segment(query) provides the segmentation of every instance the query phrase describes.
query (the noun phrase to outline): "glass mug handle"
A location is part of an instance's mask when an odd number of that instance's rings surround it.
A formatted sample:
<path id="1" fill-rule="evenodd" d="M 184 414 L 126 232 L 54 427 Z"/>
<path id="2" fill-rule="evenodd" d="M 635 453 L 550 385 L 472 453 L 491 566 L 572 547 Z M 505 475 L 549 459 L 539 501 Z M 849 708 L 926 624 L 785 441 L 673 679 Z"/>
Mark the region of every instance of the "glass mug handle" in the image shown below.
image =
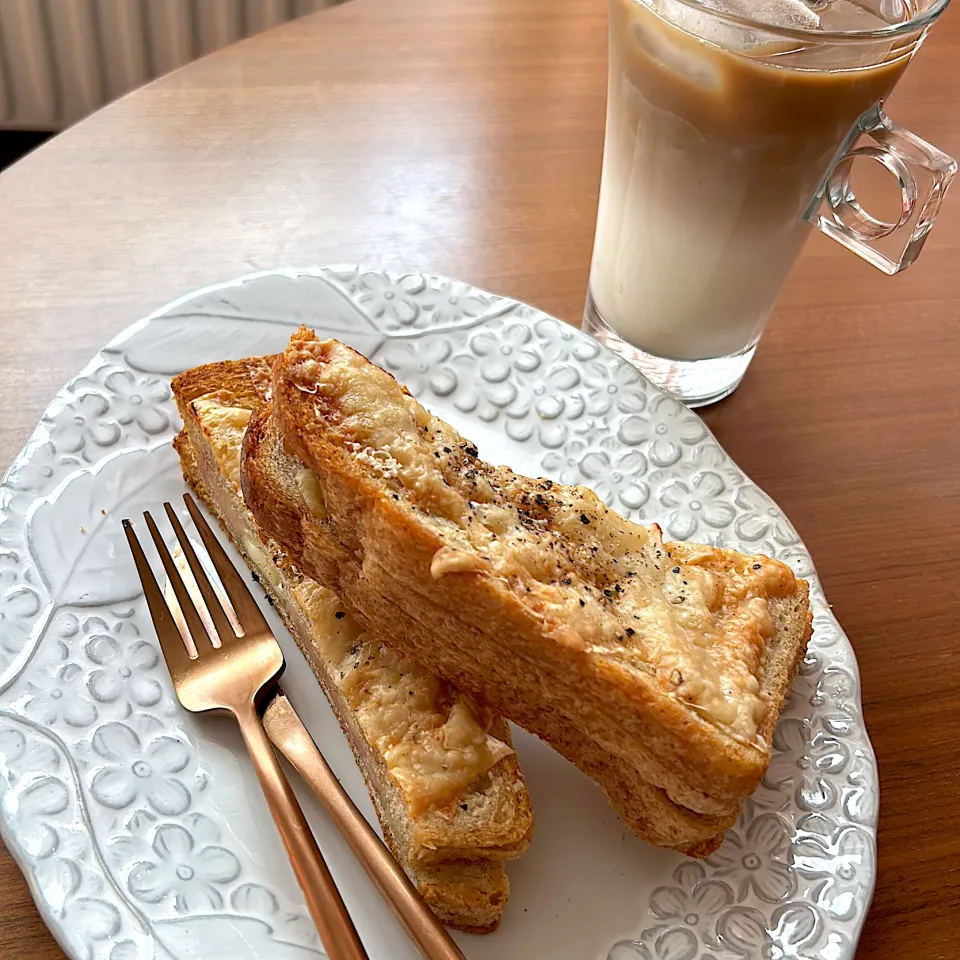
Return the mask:
<path id="1" fill-rule="evenodd" d="M 919 137 L 893 123 L 884 112 L 882 104 L 878 104 L 860 118 L 819 187 L 804 219 L 887 274 L 895 274 L 907 268 L 917 257 L 933 224 L 945 193 L 957 170 L 956 161 Z M 901 209 L 898 221 L 883 220 L 870 215 L 859 202 L 851 182 L 852 169 L 857 160 L 880 163 L 896 180 L 900 191 Z"/>

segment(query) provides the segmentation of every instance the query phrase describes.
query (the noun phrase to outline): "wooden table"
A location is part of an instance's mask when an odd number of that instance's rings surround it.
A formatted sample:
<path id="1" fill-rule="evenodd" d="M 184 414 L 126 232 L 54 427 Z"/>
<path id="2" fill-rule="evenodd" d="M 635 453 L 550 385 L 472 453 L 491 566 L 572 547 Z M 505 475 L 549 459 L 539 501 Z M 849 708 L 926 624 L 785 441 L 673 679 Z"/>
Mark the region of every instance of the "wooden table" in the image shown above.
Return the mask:
<path id="1" fill-rule="evenodd" d="M 0 177 L 0 366 L 0 461 L 12 459 L 54 393 L 117 330 L 174 297 L 201 285 L 273 265 L 353 261 L 446 273 L 535 304 L 575 323 L 583 306 L 596 204 L 605 96 L 605 0 L 356 0 L 220 52 L 134 94 L 74 127 Z M 883 791 L 877 893 L 858 957 L 959 958 L 960 854 L 960 590 L 951 564 L 960 560 L 960 443 L 957 438 L 960 355 L 960 195 L 949 200 L 918 264 L 899 278 L 887 278 L 822 237 L 813 237 L 789 284 L 748 378 L 733 398 L 705 414 L 710 426 L 740 465 L 783 506 L 811 549 L 835 611 L 858 650 L 867 720 L 879 758 Z M 955 156 L 960 156 L 960 18 L 948 14 L 908 72 L 889 106 L 893 117 Z M 60 958 L 10 857 L 0 853 L 0 957 Z"/>

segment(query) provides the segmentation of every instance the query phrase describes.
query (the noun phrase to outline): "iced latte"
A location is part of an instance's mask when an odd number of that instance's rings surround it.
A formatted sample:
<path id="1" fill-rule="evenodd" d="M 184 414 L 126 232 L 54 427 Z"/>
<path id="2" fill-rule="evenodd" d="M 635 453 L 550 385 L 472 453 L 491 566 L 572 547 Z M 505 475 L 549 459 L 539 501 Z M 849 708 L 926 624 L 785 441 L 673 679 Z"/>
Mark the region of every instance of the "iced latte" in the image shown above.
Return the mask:
<path id="1" fill-rule="evenodd" d="M 865 1 L 840 0 L 811 7 L 798 0 L 725 0 L 725 12 L 778 25 L 770 31 L 718 18 L 711 9 L 678 0 L 611 0 L 608 110 L 601 190 L 586 321 L 603 340 L 606 332 L 649 355 L 682 363 L 733 358 L 745 367 L 783 281 L 808 234 L 803 216 L 833 160 L 848 143 L 859 117 L 891 91 L 917 45 L 916 35 L 837 45 L 803 41 L 804 32 L 821 34 L 873 30 L 910 17 L 909 9 L 884 1 L 884 18 Z"/>

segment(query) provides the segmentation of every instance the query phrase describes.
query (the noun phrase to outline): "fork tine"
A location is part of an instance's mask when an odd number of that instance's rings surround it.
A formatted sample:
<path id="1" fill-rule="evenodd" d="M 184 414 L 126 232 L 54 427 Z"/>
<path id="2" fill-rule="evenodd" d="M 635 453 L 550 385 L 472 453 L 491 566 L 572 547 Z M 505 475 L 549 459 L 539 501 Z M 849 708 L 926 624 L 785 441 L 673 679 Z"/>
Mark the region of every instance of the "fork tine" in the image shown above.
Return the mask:
<path id="1" fill-rule="evenodd" d="M 185 670 L 189 670 L 191 663 L 190 656 L 145 555 L 130 521 L 123 518 L 122 524 L 143 588 L 148 607 L 168 669 L 175 683 Z"/>
<path id="2" fill-rule="evenodd" d="M 185 492 L 184 500 L 211 560 L 237 616 L 240 624 L 245 632 L 257 629 L 270 629 L 261 611 L 242 578 L 237 571 L 204 518 L 190 494 Z"/>
<path id="3" fill-rule="evenodd" d="M 180 573 L 149 511 L 145 511 L 144 516 L 169 582 L 173 588 L 177 601 L 187 625 L 188 630 L 196 648 L 198 656 L 200 656 L 203 637 L 212 646 L 213 638 L 209 637 L 195 606 L 194 602 L 186 588 Z"/>
<path id="4" fill-rule="evenodd" d="M 223 607 L 221 600 L 214 589 L 178 517 L 169 502 L 164 502 L 164 508 L 199 590 L 210 617 L 222 643 L 237 635 Z"/>

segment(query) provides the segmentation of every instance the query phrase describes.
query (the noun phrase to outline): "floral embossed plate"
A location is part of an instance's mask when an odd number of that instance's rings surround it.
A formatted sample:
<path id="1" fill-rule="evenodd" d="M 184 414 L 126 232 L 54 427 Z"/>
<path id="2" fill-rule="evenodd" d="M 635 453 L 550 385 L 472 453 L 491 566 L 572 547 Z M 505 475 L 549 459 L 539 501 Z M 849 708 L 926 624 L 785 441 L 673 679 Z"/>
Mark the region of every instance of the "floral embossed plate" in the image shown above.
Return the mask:
<path id="1" fill-rule="evenodd" d="M 58 394 L 0 486 L 0 826 L 52 930 L 71 957 L 110 960 L 212 958 L 289 960 L 317 956 L 319 946 L 237 734 L 229 721 L 186 714 L 175 702 L 121 531 L 120 518 L 180 495 L 184 487 L 170 442 L 178 426 L 168 379 L 194 364 L 278 351 L 301 322 L 344 340 L 396 375 L 427 405 L 477 443 L 484 457 L 526 473 L 586 484 L 629 517 L 661 523 L 669 535 L 775 555 L 811 581 L 816 623 L 810 649 L 775 737 L 775 754 L 769 773 L 720 850 L 704 863 L 647 847 L 626 832 L 595 787 L 539 741 L 518 731 L 516 741 L 537 813 L 532 851 L 509 868 L 513 891 L 500 930 L 489 937 L 459 937 L 469 960 L 677 960 L 786 957 L 850 960 L 874 884 L 877 771 L 861 715 L 855 655 L 823 599 L 806 549 L 779 508 L 732 463 L 699 419 L 586 336 L 534 309 L 444 278 L 346 267 L 268 271 L 183 298 L 121 334 Z M 413 950 L 308 793 L 298 791 L 373 960 L 414 958 Z M 289 663 L 284 685 L 353 797 L 372 820 L 372 809 L 348 748 L 307 666 L 275 620 Z"/>

